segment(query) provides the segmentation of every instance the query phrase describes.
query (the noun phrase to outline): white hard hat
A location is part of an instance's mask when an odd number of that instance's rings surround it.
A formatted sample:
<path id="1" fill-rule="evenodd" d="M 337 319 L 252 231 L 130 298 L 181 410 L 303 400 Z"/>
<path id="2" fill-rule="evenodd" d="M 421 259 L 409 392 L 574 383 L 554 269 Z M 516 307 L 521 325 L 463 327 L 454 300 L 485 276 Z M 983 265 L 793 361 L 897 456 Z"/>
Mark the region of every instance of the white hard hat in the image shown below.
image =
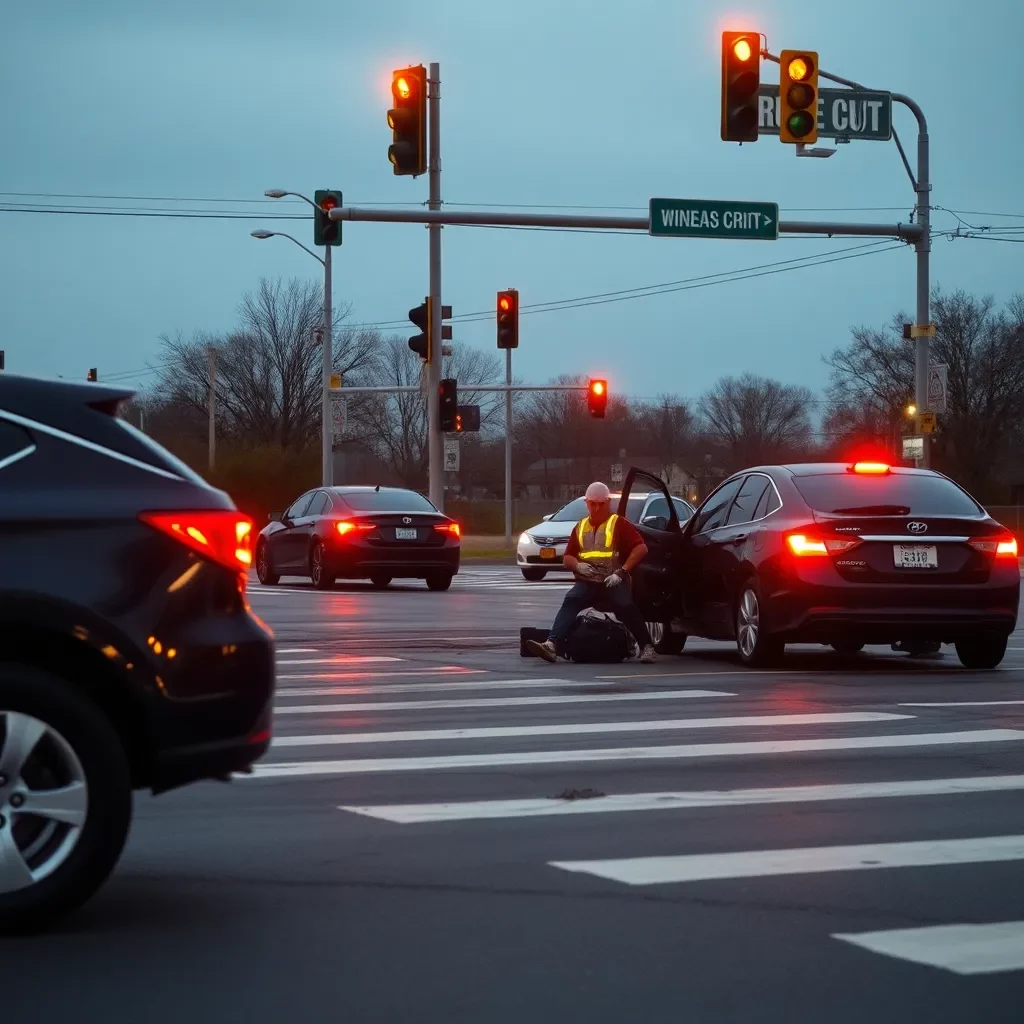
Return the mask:
<path id="1" fill-rule="evenodd" d="M 611 493 L 607 485 L 602 482 L 596 481 L 588 486 L 585 495 L 585 500 L 594 501 L 605 501 L 610 500 Z"/>

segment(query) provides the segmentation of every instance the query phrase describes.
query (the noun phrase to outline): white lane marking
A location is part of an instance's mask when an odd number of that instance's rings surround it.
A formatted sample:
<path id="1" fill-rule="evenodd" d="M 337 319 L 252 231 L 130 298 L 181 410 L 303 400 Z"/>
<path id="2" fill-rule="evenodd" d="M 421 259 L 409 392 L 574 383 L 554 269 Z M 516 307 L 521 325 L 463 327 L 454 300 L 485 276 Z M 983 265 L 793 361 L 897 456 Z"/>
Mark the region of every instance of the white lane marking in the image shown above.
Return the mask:
<path id="1" fill-rule="evenodd" d="M 896 705 L 902 707 L 969 707 L 988 706 L 1019 705 L 1024 704 L 1024 700 L 1002 700 L 1000 701 L 967 701 L 945 702 L 904 702 Z"/>
<path id="2" fill-rule="evenodd" d="M 487 674 L 488 670 L 476 670 L 465 668 L 461 666 L 442 666 L 437 668 L 427 669 L 414 669 L 394 671 L 377 671 L 373 670 L 345 672 L 307 672 L 276 675 L 276 680 L 311 680 L 315 679 L 334 680 L 369 678 L 373 679 L 408 676 L 423 676 L 432 675 L 461 676 L 480 674 Z"/>
<path id="3" fill-rule="evenodd" d="M 275 655 L 287 654 L 314 653 L 318 652 L 316 648 L 300 647 L 294 648 L 280 648 L 275 651 Z"/>
<path id="4" fill-rule="evenodd" d="M 371 656 L 340 654 L 321 658 L 277 659 L 277 665 L 311 665 L 336 664 L 340 665 L 373 663 L 400 662 L 408 659 L 389 656 Z"/>
<path id="5" fill-rule="evenodd" d="M 526 725 L 445 729 L 339 733 L 279 736 L 272 741 L 275 747 L 298 747 L 403 742 L 430 742 L 439 741 L 631 732 L 673 731 L 743 727 L 751 728 L 835 724 L 874 723 L 910 719 L 914 716 L 871 712 L 821 713 L 779 715 L 758 715 L 695 719 L 640 721 L 622 721 L 599 723 L 568 723 L 553 725 Z"/>
<path id="6" fill-rule="evenodd" d="M 569 871 L 588 874 L 634 886 L 859 870 L 999 862 L 1024 860 L 1024 835 L 976 838 L 749 851 L 607 860 L 550 862 L 550 866 Z"/>
<path id="7" fill-rule="evenodd" d="M 768 741 L 755 741 L 690 745 L 511 752 L 490 754 L 451 755 L 382 759 L 323 760 L 319 761 L 257 763 L 248 778 L 358 774 L 468 768 L 483 768 L 514 765 L 564 764 L 636 760 L 665 760 L 691 758 L 800 753 L 816 751 L 853 750 L 1009 742 L 1024 740 L 1024 732 L 1013 730 L 978 730 L 964 732 Z"/>
<path id="8" fill-rule="evenodd" d="M 1024 969 L 1024 920 L 985 924 L 958 924 L 858 933 L 834 933 L 832 937 L 882 955 L 943 969 L 959 975 L 989 974 Z"/>
<path id="9" fill-rule="evenodd" d="M 562 694 L 533 696 L 498 697 L 350 703 L 290 706 L 277 708 L 274 714 L 307 714 L 346 713 L 356 711 L 457 709 L 466 708 L 533 706 L 556 704 L 591 703 L 634 700 L 660 700 L 736 696 L 730 693 L 707 690 L 679 690 L 671 691 L 619 694 L 594 694 L 590 695 Z"/>
<path id="10" fill-rule="evenodd" d="M 605 813 L 687 810 L 723 807 L 867 799 L 972 794 L 1024 790 L 1024 775 L 984 777 L 728 790 L 664 792 L 625 794 L 574 800 L 552 798 L 363 806 L 343 806 L 339 809 L 399 824 L 536 817 Z"/>
<path id="11" fill-rule="evenodd" d="M 392 683 L 381 686 L 361 685 L 330 687 L 286 687 L 277 689 L 277 697 L 310 697 L 351 696 L 375 693 L 442 692 L 496 689 L 552 689 L 558 687 L 572 688 L 591 687 L 594 682 L 587 680 L 570 680 L 554 678 L 531 679 L 511 679 L 431 682 L 417 683 Z"/>

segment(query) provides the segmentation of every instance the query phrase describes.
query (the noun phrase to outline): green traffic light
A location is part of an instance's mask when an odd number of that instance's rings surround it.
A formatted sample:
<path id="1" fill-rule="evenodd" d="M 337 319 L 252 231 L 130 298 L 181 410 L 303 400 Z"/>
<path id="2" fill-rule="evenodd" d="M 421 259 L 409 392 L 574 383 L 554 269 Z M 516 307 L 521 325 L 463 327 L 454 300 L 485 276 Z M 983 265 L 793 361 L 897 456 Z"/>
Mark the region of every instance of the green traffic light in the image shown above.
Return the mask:
<path id="1" fill-rule="evenodd" d="M 801 138 L 809 134 L 812 130 L 814 126 L 814 121 L 811 114 L 806 111 L 796 111 L 791 113 L 787 121 L 787 129 L 795 138 Z"/>

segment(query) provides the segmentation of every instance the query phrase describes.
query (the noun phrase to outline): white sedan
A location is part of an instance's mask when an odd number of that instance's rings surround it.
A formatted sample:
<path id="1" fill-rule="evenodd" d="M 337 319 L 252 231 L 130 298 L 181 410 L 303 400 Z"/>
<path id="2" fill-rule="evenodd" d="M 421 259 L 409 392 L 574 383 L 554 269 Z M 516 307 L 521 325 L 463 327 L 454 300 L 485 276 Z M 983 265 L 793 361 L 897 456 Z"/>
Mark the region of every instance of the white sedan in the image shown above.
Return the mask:
<path id="1" fill-rule="evenodd" d="M 568 539 L 574 527 L 588 513 L 583 496 L 569 502 L 552 515 L 545 516 L 542 522 L 522 533 L 517 544 L 517 564 L 528 581 L 541 581 L 550 572 L 567 572 L 562 563 Z M 635 524 L 648 523 L 661 517 L 669 518 L 664 496 L 659 491 L 645 494 L 631 494 L 627 503 L 626 518 Z M 693 514 L 693 507 L 681 497 L 672 497 L 680 524 L 687 522 Z M 620 494 L 611 495 L 612 509 L 617 510 Z"/>

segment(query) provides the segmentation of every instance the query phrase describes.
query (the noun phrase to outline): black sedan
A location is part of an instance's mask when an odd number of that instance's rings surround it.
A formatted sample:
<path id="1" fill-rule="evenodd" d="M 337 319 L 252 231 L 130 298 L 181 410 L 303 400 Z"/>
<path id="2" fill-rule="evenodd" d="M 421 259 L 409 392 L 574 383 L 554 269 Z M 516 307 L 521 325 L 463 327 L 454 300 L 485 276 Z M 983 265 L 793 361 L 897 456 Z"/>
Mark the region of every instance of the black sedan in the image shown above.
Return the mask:
<path id="1" fill-rule="evenodd" d="M 85 901 L 103 883 L 119 859 L 130 826 L 134 788 L 162 792 L 186 783 L 244 772 L 270 745 L 274 675 L 272 634 L 250 611 L 244 595 L 252 557 L 253 523 L 219 492 L 116 414 L 131 393 L 96 384 L 70 385 L 0 374 L 0 724 L 0 932 L 41 928 Z"/>
<path id="2" fill-rule="evenodd" d="M 657 646 L 663 654 L 681 651 L 688 635 L 736 642 L 742 662 L 763 666 L 778 660 L 787 643 L 822 643 L 851 654 L 868 644 L 897 644 L 910 651 L 951 642 L 964 666 L 983 670 L 999 665 L 1017 620 L 1020 585 L 1017 540 L 956 483 L 937 472 L 869 463 L 839 464 L 827 463 L 761 467 L 734 474 L 712 493 L 683 528 L 673 516 L 662 530 L 639 525 L 650 553 L 634 574 L 634 594 L 647 619 L 662 625 Z M 625 503 L 636 478 L 665 490 L 660 480 L 632 469 L 620 500 Z"/>
<path id="3" fill-rule="evenodd" d="M 329 589 L 337 579 L 369 579 L 375 587 L 385 588 L 396 578 L 424 579 L 431 590 L 446 591 L 459 570 L 461 546 L 459 524 L 442 514 L 428 499 L 416 492 L 402 488 L 357 486 L 312 489 L 301 496 L 284 513 L 271 513 L 270 521 L 260 534 L 256 547 L 257 578 L 265 585 L 277 584 L 282 576 L 308 576 L 317 589 Z"/>

